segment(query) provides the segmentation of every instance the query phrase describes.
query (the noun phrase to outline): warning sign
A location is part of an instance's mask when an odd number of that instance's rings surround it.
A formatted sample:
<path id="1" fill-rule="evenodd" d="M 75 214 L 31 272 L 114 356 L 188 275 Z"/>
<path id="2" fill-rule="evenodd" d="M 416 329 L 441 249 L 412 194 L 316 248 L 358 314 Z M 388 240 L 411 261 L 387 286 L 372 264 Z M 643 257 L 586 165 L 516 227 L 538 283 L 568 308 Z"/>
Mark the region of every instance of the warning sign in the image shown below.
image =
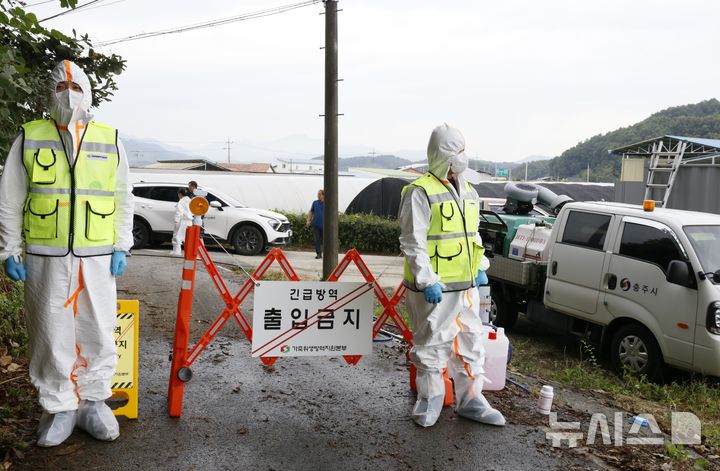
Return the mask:
<path id="1" fill-rule="evenodd" d="M 276 282 L 262 281 L 255 287 L 252 344 L 252 356 L 330 356 L 371 354 L 372 349 L 372 329 L 374 296 L 372 284 L 355 282 Z"/>
<path id="2" fill-rule="evenodd" d="M 118 300 L 117 321 L 114 334 L 118 357 L 118 363 L 112 381 L 113 398 L 127 399 L 127 404 L 114 410 L 115 415 L 123 415 L 129 418 L 137 418 L 138 404 L 138 361 L 139 305 L 138 300 Z"/>

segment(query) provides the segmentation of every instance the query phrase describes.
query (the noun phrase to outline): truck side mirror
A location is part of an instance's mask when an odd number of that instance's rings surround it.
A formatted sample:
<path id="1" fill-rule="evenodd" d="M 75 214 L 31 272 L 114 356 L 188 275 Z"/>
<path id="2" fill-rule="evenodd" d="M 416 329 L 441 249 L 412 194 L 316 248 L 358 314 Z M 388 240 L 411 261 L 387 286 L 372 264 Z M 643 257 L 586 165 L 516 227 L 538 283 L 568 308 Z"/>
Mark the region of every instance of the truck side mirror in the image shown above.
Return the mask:
<path id="1" fill-rule="evenodd" d="M 694 288 L 696 285 L 696 281 L 693 274 L 690 269 L 688 262 L 678 260 L 674 260 L 669 263 L 666 279 L 668 282 L 689 288 Z"/>

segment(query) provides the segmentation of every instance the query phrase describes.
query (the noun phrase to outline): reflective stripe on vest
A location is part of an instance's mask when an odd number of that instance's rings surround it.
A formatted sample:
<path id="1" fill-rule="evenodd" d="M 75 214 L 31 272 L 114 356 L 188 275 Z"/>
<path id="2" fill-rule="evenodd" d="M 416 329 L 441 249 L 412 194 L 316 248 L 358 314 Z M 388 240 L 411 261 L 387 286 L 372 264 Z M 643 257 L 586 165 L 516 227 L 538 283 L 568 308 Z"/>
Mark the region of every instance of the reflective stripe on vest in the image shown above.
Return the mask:
<path id="1" fill-rule="evenodd" d="M 23 233 L 28 254 L 50 256 L 64 256 L 71 252 L 79 257 L 111 254 L 115 240 L 114 225 L 116 172 L 119 161 L 116 129 L 93 121 L 88 124 L 80 142 L 77 158 L 71 163 L 55 123 L 51 120 L 37 120 L 24 125 L 23 161 L 28 177 L 28 195 L 24 208 Z"/>
<path id="2" fill-rule="evenodd" d="M 472 287 L 485 249 L 475 243 L 478 226 L 479 202 L 470 184 L 466 182 L 461 194 L 464 207 L 461 212 L 458 202 L 449 189 L 436 177 L 429 173 L 403 188 L 403 193 L 410 187 L 421 187 L 427 197 L 430 207 L 431 215 L 427 238 L 427 249 L 433 271 L 438 275 L 445 286 L 444 291 L 458 291 Z M 404 270 L 404 284 L 409 289 L 419 291 L 406 259 Z"/>

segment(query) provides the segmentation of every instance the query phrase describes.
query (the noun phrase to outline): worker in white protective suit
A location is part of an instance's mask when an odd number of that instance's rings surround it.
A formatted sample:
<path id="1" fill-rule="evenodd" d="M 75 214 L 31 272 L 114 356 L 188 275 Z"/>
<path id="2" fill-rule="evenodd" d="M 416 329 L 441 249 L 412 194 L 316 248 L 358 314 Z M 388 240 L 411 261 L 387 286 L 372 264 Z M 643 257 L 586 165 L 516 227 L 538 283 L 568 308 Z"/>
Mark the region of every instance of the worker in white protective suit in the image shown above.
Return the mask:
<path id="1" fill-rule="evenodd" d="M 76 424 L 96 438 L 110 441 L 120 436 L 118 422 L 104 401 L 111 396 L 111 380 L 116 368 L 117 355 L 113 332 L 116 322 L 116 276 L 122 275 L 126 266 L 126 255 L 132 247 L 133 204 L 128 179 L 128 160 L 115 129 L 91 120 L 92 92 L 88 76 L 73 62 L 62 60 L 50 74 L 50 118 L 26 123 L 11 147 L 0 183 L 0 259 L 9 278 L 25 282 L 25 313 L 30 342 L 30 378 L 37 390 L 43 411 L 39 427 L 38 446 L 57 446 L 71 434 Z M 27 260 L 22 261 L 23 241 Z"/>
<path id="2" fill-rule="evenodd" d="M 190 209 L 190 205 L 191 199 L 188 195 L 188 190 L 182 188 L 178 190 L 178 196 L 179 200 L 176 206 L 175 219 L 174 218 L 175 223 L 172 244 L 173 242 L 173 248 L 172 255 L 177 256 L 182 256 L 182 249 L 185 239 L 186 231 L 187 227 L 192 226 L 193 215 Z"/>
<path id="3" fill-rule="evenodd" d="M 477 286 L 487 284 L 485 270 L 489 267 L 478 232 L 479 200 L 477 193 L 468 181 L 467 158 L 464 152 L 465 140 L 460 131 L 445 124 L 433 129 L 428 146 L 429 172 L 403 189 L 399 215 L 401 231 L 400 246 L 405 256 L 404 284 L 407 288 L 406 301 L 413 328 L 413 347 L 409 356 L 416 368 L 417 401 L 412 412 L 413 421 L 424 427 L 432 426 L 438 419 L 443 406 L 445 391 L 443 372 L 447 368 L 454 382 L 457 414 L 490 425 L 505 425 L 505 420 L 502 414 L 491 406 L 482 394 L 484 351 L 481 341 L 482 322 L 479 316 L 479 298 Z"/>

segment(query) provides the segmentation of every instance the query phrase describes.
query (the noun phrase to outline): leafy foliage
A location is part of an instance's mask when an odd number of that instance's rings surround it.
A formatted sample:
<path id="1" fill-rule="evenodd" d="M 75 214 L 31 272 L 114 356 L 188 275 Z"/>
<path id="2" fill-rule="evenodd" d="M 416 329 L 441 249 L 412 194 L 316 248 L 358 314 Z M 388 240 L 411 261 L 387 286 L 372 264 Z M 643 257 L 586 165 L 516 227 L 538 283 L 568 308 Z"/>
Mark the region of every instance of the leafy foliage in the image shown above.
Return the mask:
<path id="1" fill-rule="evenodd" d="M 340 212 L 338 224 L 339 243 L 342 250 L 347 250 L 355 247 L 360 253 L 380 253 L 396 255 L 400 253 L 399 242 L 400 229 L 398 222 L 375 215 L 357 214 L 347 215 Z M 305 247 L 314 245 L 312 229 L 306 226 L 306 215 L 302 213 L 282 213 L 287 216 L 293 232 L 292 245 Z"/>
<path id="2" fill-rule="evenodd" d="M 25 348 L 27 341 L 27 334 L 24 323 L 23 298 L 23 284 L 12 282 L 2 274 L 0 277 L 0 351 L 20 352 Z"/>
<path id="3" fill-rule="evenodd" d="M 95 106 L 110 100 L 117 86 L 113 78 L 124 70 L 125 62 L 118 54 L 104 55 L 94 50 L 88 35 L 78 36 L 73 29 L 73 38 L 55 29 L 47 29 L 39 23 L 37 17 L 32 13 L 26 12 L 17 0 L 0 0 L 0 163 L 4 160 L 20 126 L 25 122 L 42 117 L 46 111 L 47 100 L 50 92 L 47 81 L 51 70 L 60 60 L 71 59 L 83 68 L 89 77 L 93 88 L 93 102 Z M 61 8 L 75 7 L 77 0 L 59 0 Z"/>
<path id="4" fill-rule="evenodd" d="M 529 163 L 528 178 L 533 179 L 548 176 L 564 179 L 575 179 L 585 181 L 588 163 L 590 167 L 590 181 L 612 181 L 619 177 L 621 165 L 620 156 L 608 154 L 608 150 L 664 135 L 675 135 L 705 138 L 720 138 L 720 102 L 715 98 L 698 103 L 668 108 L 656 113 L 644 120 L 631 126 L 618 129 L 608 133 L 594 136 L 565 151 L 559 157 L 546 161 Z M 516 172 L 514 176 L 524 175 L 524 170 Z"/>

